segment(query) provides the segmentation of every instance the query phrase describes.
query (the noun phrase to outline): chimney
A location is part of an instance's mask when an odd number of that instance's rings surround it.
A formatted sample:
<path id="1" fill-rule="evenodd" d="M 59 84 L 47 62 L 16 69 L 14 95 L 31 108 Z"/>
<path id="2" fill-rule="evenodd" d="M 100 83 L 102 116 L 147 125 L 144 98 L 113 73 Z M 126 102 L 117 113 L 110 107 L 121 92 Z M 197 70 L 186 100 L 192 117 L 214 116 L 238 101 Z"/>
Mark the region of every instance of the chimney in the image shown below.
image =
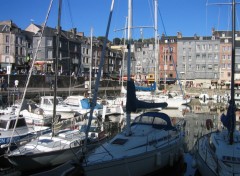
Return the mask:
<path id="1" fill-rule="evenodd" d="M 182 33 L 181 32 L 177 32 L 177 38 L 182 38 Z"/>

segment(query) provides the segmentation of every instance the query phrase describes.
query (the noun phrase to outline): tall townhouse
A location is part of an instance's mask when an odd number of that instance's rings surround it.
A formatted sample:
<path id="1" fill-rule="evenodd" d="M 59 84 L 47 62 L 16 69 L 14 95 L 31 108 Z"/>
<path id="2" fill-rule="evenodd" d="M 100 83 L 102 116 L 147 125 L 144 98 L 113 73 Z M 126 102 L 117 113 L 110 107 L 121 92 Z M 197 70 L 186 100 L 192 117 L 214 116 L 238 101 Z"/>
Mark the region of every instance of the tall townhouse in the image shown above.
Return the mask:
<path id="1" fill-rule="evenodd" d="M 200 37 L 196 35 L 193 37 L 183 37 L 180 39 L 178 39 L 178 65 L 177 69 L 182 81 L 184 85 L 188 86 L 192 86 L 208 88 L 212 85 L 216 85 L 219 78 L 219 52 L 220 40 L 213 36 Z"/>
<path id="2" fill-rule="evenodd" d="M 122 58 L 123 56 L 121 51 L 117 50 L 116 50 L 109 48 L 108 55 L 108 62 L 107 64 L 108 68 L 107 73 L 108 73 L 112 74 L 113 78 L 115 77 L 116 79 L 119 75 L 120 77 L 122 62 Z"/>
<path id="3" fill-rule="evenodd" d="M 155 52 L 153 43 L 139 42 L 135 42 L 135 56 L 136 62 L 135 66 L 136 70 L 136 75 L 135 77 L 137 81 L 146 81 L 150 83 L 155 81 L 155 68 L 157 67 L 156 62 Z"/>
<path id="4" fill-rule="evenodd" d="M 164 33 L 161 37 L 160 43 L 159 46 L 159 69 L 160 73 L 159 74 L 160 78 L 160 82 L 165 85 L 168 84 L 174 84 L 177 78 L 177 70 L 176 68 L 178 64 L 177 61 L 177 53 L 178 49 L 177 42 L 178 37 L 181 37 L 181 35 L 182 34 L 178 33 L 178 36 L 165 36 Z"/>
<path id="5" fill-rule="evenodd" d="M 231 77 L 231 72 L 232 52 L 232 31 L 216 31 L 213 29 L 212 31 L 213 35 L 219 38 L 220 38 L 220 48 L 219 52 L 220 58 L 220 76 L 219 80 L 222 86 L 224 85 L 227 87 L 231 86 L 230 85 Z M 235 46 L 235 84 L 240 84 L 240 53 L 239 48 L 240 36 L 240 32 L 238 31 L 236 31 L 235 36 L 235 41 L 236 39 Z"/>
<path id="6" fill-rule="evenodd" d="M 33 33 L 32 40 L 33 41 L 32 46 L 33 47 L 32 52 L 31 58 L 36 57 L 35 70 L 33 71 L 38 72 L 50 73 L 55 71 L 54 62 L 56 58 L 57 54 L 57 48 L 56 43 L 57 31 L 55 28 L 47 27 L 47 25 L 44 29 L 41 25 L 34 24 L 32 23 L 24 30 Z M 81 45 L 82 33 L 77 33 L 76 27 L 68 31 L 61 30 L 59 37 L 59 45 L 58 72 L 61 74 L 68 75 L 74 72 L 78 74 L 81 73 L 80 67 L 81 63 Z M 43 33 L 40 46 L 38 48 L 38 44 L 40 41 L 42 30 L 43 30 Z"/>
<path id="7" fill-rule="evenodd" d="M 23 73 L 27 68 L 27 49 L 29 45 L 29 42 L 26 37 L 24 32 L 15 24 L 11 21 L 4 21 L 0 22 L 0 59 L 1 69 L 5 72 L 7 71 L 7 67 L 10 66 L 12 70 Z"/>

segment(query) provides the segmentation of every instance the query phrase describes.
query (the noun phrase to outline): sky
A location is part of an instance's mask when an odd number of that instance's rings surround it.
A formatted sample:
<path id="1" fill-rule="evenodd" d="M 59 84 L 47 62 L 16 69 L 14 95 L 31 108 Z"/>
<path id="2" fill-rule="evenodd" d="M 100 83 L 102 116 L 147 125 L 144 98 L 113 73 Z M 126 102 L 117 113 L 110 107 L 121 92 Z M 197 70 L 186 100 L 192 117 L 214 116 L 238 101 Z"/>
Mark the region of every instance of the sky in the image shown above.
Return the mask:
<path id="1" fill-rule="evenodd" d="M 181 32 L 184 37 L 190 37 L 196 34 L 199 36 L 211 35 L 211 30 L 213 27 L 217 30 L 231 30 L 231 5 L 214 5 L 211 3 L 228 3 L 232 0 L 158 0 L 158 31 L 159 35 L 176 36 L 177 32 Z M 62 0 L 62 8 L 61 23 L 62 29 L 67 30 L 76 27 L 78 32 L 84 32 L 84 36 L 90 36 L 91 27 L 93 30 L 93 36 L 105 36 L 109 17 L 112 0 Z M 19 27 L 24 30 L 32 22 L 36 24 L 41 24 L 45 21 L 51 0 L 1 0 L 0 13 L 0 21 L 11 20 Z M 153 28 L 143 28 L 142 33 L 140 33 L 140 26 L 153 26 L 154 24 L 153 0 L 133 0 L 133 24 L 136 28 L 132 31 L 132 36 L 134 39 L 145 38 L 150 38 L 154 37 L 154 32 Z M 108 38 L 111 40 L 114 38 L 124 38 L 124 30 L 119 30 L 124 28 L 128 11 L 128 0 L 115 0 Z M 58 0 L 54 0 L 51 9 L 47 23 L 47 26 L 55 28 L 57 26 L 58 6 Z M 236 22 L 237 30 L 239 26 L 238 16 Z M 238 15 L 239 4 L 236 8 L 236 14 Z"/>

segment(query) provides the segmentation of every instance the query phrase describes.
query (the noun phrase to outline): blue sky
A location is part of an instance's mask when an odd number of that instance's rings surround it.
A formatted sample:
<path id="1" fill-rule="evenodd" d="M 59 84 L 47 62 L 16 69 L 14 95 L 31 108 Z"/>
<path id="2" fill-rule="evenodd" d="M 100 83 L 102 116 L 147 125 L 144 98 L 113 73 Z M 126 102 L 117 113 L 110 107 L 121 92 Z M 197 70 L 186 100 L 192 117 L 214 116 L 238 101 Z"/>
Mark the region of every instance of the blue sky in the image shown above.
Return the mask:
<path id="1" fill-rule="evenodd" d="M 158 30 L 160 35 L 165 32 L 169 36 L 176 35 L 178 31 L 182 32 L 183 36 L 192 36 L 195 34 L 202 36 L 211 34 L 211 28 L 215 27 L 216 30 L 231 30 L 231 6 L 227 5 L 216 5 L 206 6 L 206 3 L 229 2 L 232 0 L 159 0 L 159 10 L 161 17 L 158 13 Z M 104 36 L 106 32 L 107 23 L 112 0 L 63 0 L 62 11 L 62 16 L 61 23 L 63 29 L 67 30 L 75 26 L 79 32 L 84 32 L 85 36 L 90 36 L 90 29 L 93 28 L 93 36 Z M 44 22 L 50 2 L 50 0 L 1 0 L 0 13 L 0 20 L 13 20 L 21 29 L 25 29 L 32 21 L 37 24 L 41 24 Z M 133 0 L 133 26 L 153 26 L 153 0 Z M 124 37 L 123 31 L 114 32 L 114 29 L 122 29 L 125 25 L 125 19 L 127 15 L 127 0 L 115 0 L 115 4 L 112 19 L 109 35 L 109 39 L 117 37 L 121 38 Z M 56 27 L 57 25 L 58 0 L 54 0 L 47 25 L 51 27 Z M 143 29 L 143 38 L 155 37 L 153 29 Z M 133 34 L 133 38 L 141 38 L 140 33 L 140 29 L 134 29 Z M 237 30 L 239 25 L 238 18 L 237 19 Z M 239 4 L 236 10 L 238 11 L 240 4 Z"/>

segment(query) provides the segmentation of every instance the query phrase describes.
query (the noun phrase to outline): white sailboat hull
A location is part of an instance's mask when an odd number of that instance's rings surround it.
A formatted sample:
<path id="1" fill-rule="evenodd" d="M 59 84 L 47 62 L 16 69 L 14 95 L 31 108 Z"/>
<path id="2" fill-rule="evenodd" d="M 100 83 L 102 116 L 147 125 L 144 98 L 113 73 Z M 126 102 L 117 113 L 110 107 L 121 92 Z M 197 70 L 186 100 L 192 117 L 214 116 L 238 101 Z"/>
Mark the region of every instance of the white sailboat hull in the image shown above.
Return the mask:
<path id="1" fill-rule="evenodd" d="M 135 176 L 144 175 L 155 171 L 170 165 L 174 163 L 178 159 L 181 154 L 184 141 L 183 132 L 179 129 L 170 125 L 171 121 L 167 115 L 163 113 L 155 112 L 146 112 L 135 118 L 135 119 L 131 126 L 131 134 L 127 136 L 126 131 L 117 134 L 114 138 L 95 149 L 92 152 L 88 153 L 83 161 L 82 167 L 86 176 L 92 176 L 96 175 L 101 176 L 112 175 L 114 172 L 114 176 L 117 175 L 130 175 Z M 165 119 L 167 124 L 164 123 Z M 178 124 L 181 126 L 181 123 Z"/>
<path id="2" fill-rule="evenodd" d="M 26 171 L 44 168 L 55 166 L 59 165 L 75 157 L 76 157 L 75 153 L 79 152 L 81 147 L 80 145 L 79 147 L 64 149 L 66 150 L 61 150 L 36 154 L 30 156 L 26 155 L 13 156 L 8 156 L 8 159 L 10 162 L 11 163 L 22 171 Z"/>
<path id="3" fill-rule="evenodd" d="M 200 137 L 194 147 L 194 157 L 195 165 L 201 174 L 202 175 L 217 176 L 239 176 L 240 174 L 240 167 L 239 169 L 240 162 L 239 157 L 240 159 L 239 148 L 239 143 L 236 140 L 235 143 L 231 145 L 230 145 L 227 137 L 229 132 L 225 131 L 221 131 L 223 132 L 214 132 L 210 134 Z M 239 132 L 235 134 L 236 138 L 235 139 L 237 140 L 239 137 Z M 217 140 L 217 143 L 214 141 L 213 140 Z M 210 139 L 210 135 L 212 136 Z M 213 147 L 213 143 L 215 144 Z"/>
<path id="4" fill-rule="evenodd" d="M 153 172 L 171 164 L 171 162 L 175 161 L 177 160 L 180 153 L 179 148 L 180 143 L 175 143 L 175 144 L 167 146 L 158 150 L 151 151 L 144 154 L 140 154 L 135 156 L 123 158 L 116 160 L 111 160 L 107 162 L 100 163 L 97 165 L 88 165 L 84 167 L 84 172 L 86 176 L 103 176 L 112 175 L 114 172 L 114 176 L 121 176 L 125 175 L 138 176 L 147 174 Z"/>

